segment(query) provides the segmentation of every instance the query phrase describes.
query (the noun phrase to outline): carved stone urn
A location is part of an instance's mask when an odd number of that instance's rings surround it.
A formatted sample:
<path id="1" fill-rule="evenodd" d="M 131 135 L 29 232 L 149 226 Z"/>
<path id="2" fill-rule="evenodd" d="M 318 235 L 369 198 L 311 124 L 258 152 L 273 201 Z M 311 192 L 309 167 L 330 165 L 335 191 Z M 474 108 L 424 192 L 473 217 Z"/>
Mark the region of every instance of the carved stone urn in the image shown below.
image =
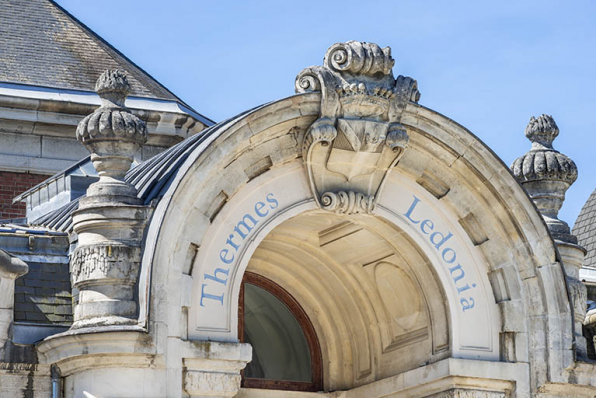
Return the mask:
<path id="1" fill-rule="evenodd" d="M 542 115 L 537 118 L 532 117 L 525 131 L 525 135 L 532 143 L 532 148 L 524 155 L 516 159 L 511 167 L 515 176 L 522 184 L 536 205 L 546 222 L 554 238 L 563 241 L 577 243 L 577 238 L 570 233 L 570 228 L 566 222 L 558 219 L 558 213 L 565 199 L 565 193 L 577 178 L 578 172 L 577 166 L 570 158 L 554 149 L 552 143 L 560 132 L 552 116 Z"/>
<path id="2" fill-rule="evenodd" d="M 123 104 L 131 89 L 125 73 L 117 70 L 107 70 L 99 78 L 95 87 L 102 101 L 101 107 L 80 122 L 77 129 L 77 139 L 89 150 L 93 164 L 99 175 L 99 180 L 88 188 L 86 197 L 80 200 L 78 210 L 73 213 L 73 230 L 78 236 L 78 244 L 71 256 L 71 278 L 73 287 L 78 290 L 78 302 L 75 306 L 73 328 L 116 325 L 136 324 L 137 304 L 134 298 L 134 289 L 137 281 L 141 257 L 141 240 L 148 214 L 148 207 L 142 205 L 135 188 L 124 181 L 124 176 L 131 166 L 135 152 L 147 141 L 146 124 L 130 112 Z"/>
<path id="3" fill-rule="evenodd" d="M 576 350 L 579 357 L 587 357 L 586 341 L 582 333 L 582 326 L 585 320 L 587 301 L 587 293 L 585 285 L 579 280 L 579 272 L 586 252 L 584 248 L 578 245 L 577 237 L 571 234 L 568 224 L 558 218 L 558 213 L 565 199 L 565 193 L 577 178 L 578 174 L 577 166 L 570 158 L 554 149 L 552 143 L 559 133 L 559 129 L 552 117 L 544 114 L 536 118 L 532 117 L 525 131 L 525 135 L 533 143 L 530 151 L 515 160 L 511 167 L 514 175 L 526 190 L 541 214 L 558 248 L 566 275 L 567 285 L 572 299 Z"/>

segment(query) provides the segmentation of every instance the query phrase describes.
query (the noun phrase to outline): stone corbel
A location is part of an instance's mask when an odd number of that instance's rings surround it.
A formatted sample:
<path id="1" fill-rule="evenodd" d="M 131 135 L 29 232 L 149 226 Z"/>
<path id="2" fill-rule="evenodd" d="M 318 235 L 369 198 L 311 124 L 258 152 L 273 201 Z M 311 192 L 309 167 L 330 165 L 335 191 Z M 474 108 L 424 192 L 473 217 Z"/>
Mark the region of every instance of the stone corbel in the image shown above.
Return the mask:
<path id="1" fill-rule="evenodd" d="M 183 379 L 184 390 L 192 397 L 233 397 L 239 392 L 241 379 L 240 372 L 252 358 L 252 348 L 249 344 L 235 343 L 224 343 L 201 341 L 185 342 L 183 365 L 184 374 Z"/>
<path id="2" fill-rule="evenodd" d="M 321 92 L 321 108 L 319 117 L 306 132 L 302 145 L 302 154 L 311 188 L 316 202 L 321 209 L 345 214 L 369 213 L 373 211 L 388 175 L 406 149 L 409 137 L 406 130 L 400 123 L 401 116 L 408 102 L 417 102 L 420 96 L 416 81 L 408 77 L 400 76 L 395 80 L 392 73 L 394 62 L 389 47 L 381 49 L 377 44 L 352 41 L 330 46 L 325 57 L 323 66 L 315 66 L 304 69 L 296 79 L 296 93 Z"/>

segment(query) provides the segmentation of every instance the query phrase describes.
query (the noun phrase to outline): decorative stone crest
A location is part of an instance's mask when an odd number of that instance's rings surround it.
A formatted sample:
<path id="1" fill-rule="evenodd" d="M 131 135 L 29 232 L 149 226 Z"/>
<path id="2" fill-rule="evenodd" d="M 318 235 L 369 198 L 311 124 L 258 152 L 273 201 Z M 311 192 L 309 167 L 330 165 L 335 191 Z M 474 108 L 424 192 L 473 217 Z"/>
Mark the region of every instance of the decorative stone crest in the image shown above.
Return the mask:
<path id="1" fill-rule="evenodd" d="M 382 49 L 374 43 L 350 41 L 331 46 L 326 53 L 323 66 L 315 66 L 304 69 L 296 78 L 296 93 L 303 93 L 317 91 L 321 92 L 321 106 L 320 117 L 307 130 L 302 146 L 302 153 L 312 191 L 319 208 L 340 213 L 372 213 L 387 176 L 406 149 L 409 137 L 404 127 L 399 123 L 403 110 L 409 101 L 417 102 L 420 96 L 416 81 L 408 77 L 400 76 L 395 80 L 392 71 L 394 63 L 389 46 Z"/>

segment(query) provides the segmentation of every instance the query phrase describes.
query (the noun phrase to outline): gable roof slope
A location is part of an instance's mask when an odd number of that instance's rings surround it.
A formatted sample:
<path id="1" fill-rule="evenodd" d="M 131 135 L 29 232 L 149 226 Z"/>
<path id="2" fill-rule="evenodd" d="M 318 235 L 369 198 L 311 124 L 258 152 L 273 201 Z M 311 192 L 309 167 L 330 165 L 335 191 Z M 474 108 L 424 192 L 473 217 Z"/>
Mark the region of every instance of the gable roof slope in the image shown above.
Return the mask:
<path id="1" fill-rule="evenodd" d="M 107 69 L 121 69 L 127 71 L 132 89 L 131 95 L 179 102 L 187 107 L 191 108 L 147 73 L 53 1 L 47 0 L 0 0 L 0 78 L 0 82 L 23 84 L 63 89 L 94 91 L 95 83 L 100 74 Z"/>
<path id="2" fill-rule="evenodd" d="M 583 246 L 587 251 L 587 252 L 583 265 L 589 267 L 596 267 L 596 190 L 594 190 L 584 205 L 573 227 L 572 233 L 577 236 L 579 244 Z"/>

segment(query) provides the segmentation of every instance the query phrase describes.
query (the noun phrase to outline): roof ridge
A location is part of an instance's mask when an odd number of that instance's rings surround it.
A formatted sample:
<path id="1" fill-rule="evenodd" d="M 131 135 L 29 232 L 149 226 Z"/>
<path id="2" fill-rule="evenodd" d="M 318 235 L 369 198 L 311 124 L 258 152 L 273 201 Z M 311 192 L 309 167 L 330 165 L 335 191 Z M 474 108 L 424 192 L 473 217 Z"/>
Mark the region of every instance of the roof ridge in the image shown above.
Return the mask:
<path id="1" fill-rule="evenodd" d="M 135 68 L 139 72 L 147 76 L 160 87 L 166 91 L 179 101 L 182 104 L 197 113 L 199 113 L 191 106 L 184 101 L 156 79 L 149 73 L 113 46 L 99 35 L 93 30 L 60 5 L 54 0 L 46 0 L 64 14 L 92 38 L 107 50 L 114 53 Z M 143 83 L 139 81 L 139 83 Z"/>

